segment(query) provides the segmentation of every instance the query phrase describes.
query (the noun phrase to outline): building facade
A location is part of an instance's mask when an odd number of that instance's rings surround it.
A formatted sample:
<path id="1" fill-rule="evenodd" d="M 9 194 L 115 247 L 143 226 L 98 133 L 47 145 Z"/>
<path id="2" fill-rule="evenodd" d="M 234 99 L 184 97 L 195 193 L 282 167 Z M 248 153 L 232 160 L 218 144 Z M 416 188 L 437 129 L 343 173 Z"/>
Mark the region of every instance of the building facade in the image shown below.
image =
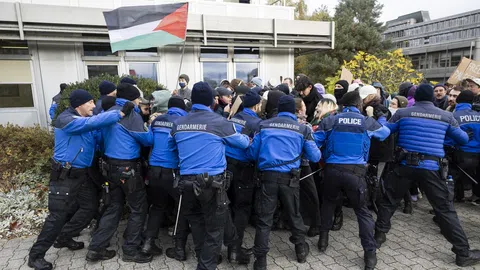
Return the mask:
<path id="1" fill-rule="evenodd" d="M 166 0 L 104 0 L 100 1 L 84 0 L 4 0 L 0 4 L 0 66 L 0 124 L 12 123 L 26 126 L 36 124 L 47 127 L 50 121 L 48 112 L 53 96 L 58 93 L 60 83 L 70 83 L 84 80 L 102 73 L 123 75 L 128 74 L 151 78 L 173 90 L 176 86 L 182 52 L 182 44 L 135 51 L 120 51 L 112 54 L 109 44 L 108 34 L 102 12 L 123 6 L 163 4 Z M 267 0 L 233 1 L 189 1 L 189 16 L 187 26 L 187 39 L 181 72 L 190 76 L 190 87 L 195 81 L 205 80 L 215 87 L 221 80 L 237 78 L 247 81 L 257 75 L 266 81 L 273 78 L 277 82 L 286 77 L 294 77 L 294 49 L 332 49 L 334 42 L 334 22 L 294 21 L 294 8 L 289 7 L 265 5 Z M 167 1 L 171 3 L 184 1 Z"/>
<path id="2" fill-rule="evenodd" d="M 421 11 L 399 17 L 395 20 L 386 22 L 387 29 L 384 33 L 384 37 L 391 40 L 397 48 L 402 48 L 404 54 L 410 57 L 415 69 L 424 73 L 426 78 L 433 81 L 443 82 L 447 81 L 450 76 L 460 62 L 463 56 L 475 60 L 480 60 L 480 9 L 451 16 L 434 20 L 430 20 L 428 11 Z"/>

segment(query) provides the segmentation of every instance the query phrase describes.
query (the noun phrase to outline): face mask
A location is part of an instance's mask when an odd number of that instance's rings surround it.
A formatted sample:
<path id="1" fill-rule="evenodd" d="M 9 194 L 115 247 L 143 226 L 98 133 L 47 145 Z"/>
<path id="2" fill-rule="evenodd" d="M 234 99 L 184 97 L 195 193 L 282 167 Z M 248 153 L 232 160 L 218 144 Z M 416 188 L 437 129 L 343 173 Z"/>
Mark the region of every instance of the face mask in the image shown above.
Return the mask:
<path id="1" fill-rule="evenodd" d="M 334 95 L 337 100 L 337 101 L 341 99 L 346 92 L 346 90 L 342 88 L 338 89 L 335 89 L 334 91 Z"/>
<path id="2" fill-rule="evenodd" d="M 182 88 L 184 88 L 186 85 L 186 83 L 181 82 L 180 84 L 179 82 L 179 86 Z"/>
<path id="3" fill-rule="evenodd" d="M 389 107 L 389 111 L 390 111 L 392 115 L 394 115 L 398 109 L 396 109 Z"/>

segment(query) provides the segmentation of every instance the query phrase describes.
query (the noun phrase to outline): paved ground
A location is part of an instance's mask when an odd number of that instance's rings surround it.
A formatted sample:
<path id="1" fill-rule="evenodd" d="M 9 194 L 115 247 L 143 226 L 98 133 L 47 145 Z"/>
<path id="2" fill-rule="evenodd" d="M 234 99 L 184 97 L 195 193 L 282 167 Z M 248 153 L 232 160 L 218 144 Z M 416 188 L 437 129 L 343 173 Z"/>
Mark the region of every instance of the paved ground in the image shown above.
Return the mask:
<path id="1" fill-rule="evenodd" d="M 427 201 L 424 199 L 416 204 L 413 216 L 404 214 L 398 210 L 393 219 L 393 228 L 388 236 L 388 240 L 378 252 L 378 261 L 377 269 L 457 269 L 454 263 L 454 255 L 450 250 L 451 246 L 440 234 L 438 229 L 432 221 L 432 216 L 427 212 L 430 208 Z M 325 254 L 320 254 L 316 246 L 319 237 L 307 239 L 311 246 L 311 252 L 306 264 L 298 264 L 295 259 L 294 246 L 288 242 L 289 233 L 284 231 L 272 232 L 270 241 L 271 247 L 268 259 L 269 269 L 363 269 L 363 253 L 358 236 L 358 228 L 352 209 L 345 209 L 345 223 L 341 231 L 331 233 L 330 246 Z M 188 262 L 182 263 L 168 258 L 164 255 L 157 257 L 149 264 L 124 263 L 119 257 L 100 263 L 92 264 L 85 261 L 86 249 L 74 252 L 64 249 L 59 250 L 52 248 L 47 254 L 46 259 L 54 263 L 56 269 L 195 269 L 195 260 L 191 241 L 188 248 Z M 0 269 L 29 269 L 26 263 L 28 251 L 36 237 L 10 239 L 9 241 L 0 240 Z M 473 248 L 480 248 L 480 208 L 469 204 L 458 204 L 457 209 L 465 231 Z M 121 253 L 120 244 L 125 225 L 123 222 L 112 242 L 112 247 Z M 252 263 L 248 267 L 231 265 L 225 261 L 217 268 L 222 269 L 252 269 Z M 249 228 L 246 237 L 247 246 L 252 246 L 254 232 L 253 228 Z M 171 246 L 171 240 L 163 230 L 161 240 L 163 246 Z M 84 231 L 77 240 L 88 242 L 89 238 L 89 231 Z M 462 268 L 465 269 L 480 269 L 480 266 L 476 268 Z M 227 252 L 224 247 L 223 254 Z"/>

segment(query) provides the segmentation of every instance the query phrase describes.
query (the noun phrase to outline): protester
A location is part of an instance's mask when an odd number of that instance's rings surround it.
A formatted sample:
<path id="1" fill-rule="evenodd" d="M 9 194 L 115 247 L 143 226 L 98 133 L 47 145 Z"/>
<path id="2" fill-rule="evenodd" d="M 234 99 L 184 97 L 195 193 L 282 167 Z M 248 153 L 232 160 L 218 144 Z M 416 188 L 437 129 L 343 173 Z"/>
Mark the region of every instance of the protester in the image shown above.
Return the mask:
<path id="1" fill-rule="evenodd" d="M 389 108 L 391 115 L 394 115 L 398 109 L 405 108 L 408 106 L 408 99 L 402 96 L 398 95 L 391 100 Z"/>
<path id="2" fill-rule="evenodd" d="M 388 94 L 385 90 L 383 85 L 379 82 L 373 82 L 372 85 L 377 91 L 377 95 L 381 100 L 382 105 L 386 107 L 387 109 L 389 106 L 389 100 L 387 99 L 388 95 Z"/>
<path id="3" fill-rule="evenodd" d="M 184 99 L 189 100 L 191 100 L 191 93 L 192 91 L 188 86 L 190 79 L 189 81 L 189 76 L 185 74 L 183 74 L 179 76 L 178 80 L 179 86 L 180 88 L 175 90 L 172 94 L 173 95 L 177 95 Z"/>
<path id="4" fill-rule="evenodd" d="M 231 108 L 233 92 L 226 88 L 220 87 L 218 87 L 215 89 L 218 93 L 218 97 L 219 95 L 218 101 L 218 105 L 215 110 L 215 112 L 224 117 L 228 117 Z"/>
<path id="5" fill-rule="evenodd" d="M 313 84 L 308 77 L 302 75 L 297 81 L 295 85 L 295 89 L 300 95 L 305 103 L 307 110 L 306 109 L 307 118 L 307 122 L 311 122 L 314 117 L 315 109 L 319 101 L 323 98 L 314 88 Z"/>
<path id="6" fill-rule="evenodd" d="M 290 93 L 291 93 L 294 87 L 294 84 L 292 79 L 288 77 L 284 79 L 283 82 L 285 85 L 286 83 L 288 87 L 290 91 Z"/>
<path id="7" fill-rule="evenodd" d="M 337 101 L 341 100 L 341 99 L 345 93 L 347 93 L 349 87 L 349 83 L 345 80 L 341 80 L 335 83 L 334 95 Z"/>
<path id="8" fill-rule="evenodd" d="M 448 106 L 446 109 L 446 111 L 453 112 L 455 109 L 457 102 L 456 104 L 456 100 L 458 96 L 463 90 L 460 86 L 455 86 L 449 91 L 448 96 Z"/>
<path id="9" fill-rule="evenodd" d="M 444 110 L 447 108 L 448 104 L 447 89 L 445 85 L 441 84 L 437 84 L 434 88 L 434 96 L 435 94 L 434 104 L 436 107 L 441 109 Z"/>

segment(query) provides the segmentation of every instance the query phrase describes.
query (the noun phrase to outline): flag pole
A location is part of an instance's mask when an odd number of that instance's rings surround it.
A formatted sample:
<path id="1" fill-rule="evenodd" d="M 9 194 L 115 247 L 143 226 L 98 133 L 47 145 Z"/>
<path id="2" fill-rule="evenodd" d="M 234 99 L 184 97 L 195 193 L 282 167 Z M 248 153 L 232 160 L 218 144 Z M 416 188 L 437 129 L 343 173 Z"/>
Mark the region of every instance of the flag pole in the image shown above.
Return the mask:
<path id="1" fill-rule="evenodd" d="M 179 78 L 181 74 L 181 72 L 183 61 L 185 51 L 186 43 L 186 36 L 185 39 L 183 43 L 182 52 L 180 61 L 179 70 L 177 78 L 177 82 L 175 88 L 178 87 L 179 83 Z"/>

